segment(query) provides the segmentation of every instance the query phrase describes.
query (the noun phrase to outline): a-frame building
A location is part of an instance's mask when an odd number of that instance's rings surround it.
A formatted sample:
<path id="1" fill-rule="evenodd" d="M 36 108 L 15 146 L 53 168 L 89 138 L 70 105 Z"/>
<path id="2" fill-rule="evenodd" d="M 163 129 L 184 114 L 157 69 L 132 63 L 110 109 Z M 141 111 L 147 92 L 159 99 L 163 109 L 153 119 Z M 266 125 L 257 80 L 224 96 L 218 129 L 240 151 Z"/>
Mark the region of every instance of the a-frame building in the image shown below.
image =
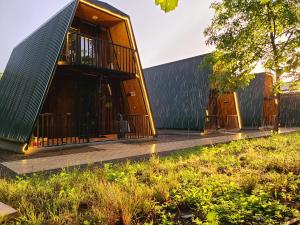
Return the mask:
<path id="1" fill-rule="evenodd" d="M 243 129 L 264 127 L 273 125 L 277 106 L 274 96 L 272 92 L 273 78 L 271 74 L 266 72 L 255 74 L 255 77 L 245 89 L 240 89 L 234 93 L 233 92 L 220 94 L 210 88 L 209 80 L 212 74 L 211 68 L 207 67 L 203 67 L 203 61 L 206 55 L 201 55 L 185 59 L 148 68 L 144 70 L 146 82 L 149 89 L 150 98 L 156 123 L 157 129 L 179 129 L 202 130 L 213 130 L 218 128 L 225 129 Z M 284 94 L 281 109 L 281 124 L 284 126 L 298 126 L 300 120 L 298 115 L 299 97 L 299 92 L 292 94 Z"/>
<path id="2" fill-rule="evenodd" d="M 212 73 L 211 68 L 200 66 L 207 55 L 197 56 L 144 69 L 145 77 L 148 88 L 156 125 L 158 129 L 176 129 L 199 130 L 213 129 L 220 128 L 237 129 L 241 128 L 239 110 L 236 93 L 227 93 L 216 97 L 210 87 L 209 80 Z"/>
<path id="3" fill-rule="evenodd" d="M 69 144 L 74 144 L 105 140 L 113 140 L 123 138 L 135 138 L 156 136 L 156 133 L 138 52 L 129 16 L 108 4 L 95 0 L 74 0 L 14 48 L 0 83 L 0 148 L 18 152 L 21 152 L 29 148 L 36 148 Z"/>

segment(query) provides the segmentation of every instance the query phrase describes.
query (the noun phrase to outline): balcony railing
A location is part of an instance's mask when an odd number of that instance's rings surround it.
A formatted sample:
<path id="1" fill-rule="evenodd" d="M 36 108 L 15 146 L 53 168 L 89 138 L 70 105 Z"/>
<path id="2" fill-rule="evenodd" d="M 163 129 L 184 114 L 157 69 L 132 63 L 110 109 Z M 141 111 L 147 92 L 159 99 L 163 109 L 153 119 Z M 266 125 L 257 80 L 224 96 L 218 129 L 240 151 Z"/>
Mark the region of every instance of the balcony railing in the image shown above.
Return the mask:
<path id="1" fill-rule="evenodd" d="M 60 60 L 63 64 L 72 65 L 84 65 L 92 67 L 99 69 L 127 73 L 132 74 L 136 74 L 137 70 L 135 57 L 136 51 L 130 48 L 112 43 L 105 40 L 103 40 L 93 37 L 74 32 L 72 33 L 68 33 L 67 40 L 62 53 Z"/>
<path id="2" fill-rule="evenodd" d="M 151 137 L 152 133 L 150 125 L 149 116 L 147 115 L 122 115 L 121 119 L 109 122 L 105 124 L 106 129 L 104 132 L 101 128 L 103 124 L 97 124 L 95 117 L 88 115 L 77 115 L 69 113 L 63 114 L 58 114 L 46 113 L 40 115 L 33 133 L 33 137 L 31 141 L 30 146 L 34 148 L 38 147 L 50 147 L 71 144 L 75 144 L 97 142 L 105 140 L 126 139 L 134 139 Z M 110 131 L 107 131 L 108 127 Z"/>

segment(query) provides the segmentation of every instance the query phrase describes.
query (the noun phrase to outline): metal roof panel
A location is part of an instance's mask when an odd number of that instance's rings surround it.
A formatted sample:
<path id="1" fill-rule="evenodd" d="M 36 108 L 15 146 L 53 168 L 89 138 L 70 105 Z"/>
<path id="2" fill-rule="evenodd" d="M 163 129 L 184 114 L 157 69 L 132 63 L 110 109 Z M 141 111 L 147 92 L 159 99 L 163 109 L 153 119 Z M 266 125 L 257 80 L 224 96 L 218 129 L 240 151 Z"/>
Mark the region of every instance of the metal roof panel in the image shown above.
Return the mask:
<path id="1" fill-rule="evenodd" d="M 65 37 L 73 18 L 77 5 L 77 0 L 75 0 L 68 5 L 18 45 L 13 51 L 9 60 L 8 64 L 0 81 L 0 139 L 17 143 L 25 143 L 29 140 L 34 125 L 52 79 L 57 62 Z"/>
<path id="2" fill-rule="evenodd" d="M 84 0 L 88 2 L 89 2 L 94 5 L 99 6 L 101 8 L 107 9 L 107 10 L 115 13 L 122 16 L 129 17 L 128 15 L 111 5 L 107 3 L 101 1 L 95 0 Z"/>
<path id="3" fill-rule="evenodd" d="M 211 71 L 207 68 L 200 68 L 200 65 L 205 55 L 198 56 L 149 68 L 144 70 L 144 75 L 148 89 L 148 91 L 157 128 L 178 129 L 188 129 L 195 130 L 204 129 L 205 116 L 205 112 L 208 103 L 209 89 L 209 76 L 211 75 Z"/>

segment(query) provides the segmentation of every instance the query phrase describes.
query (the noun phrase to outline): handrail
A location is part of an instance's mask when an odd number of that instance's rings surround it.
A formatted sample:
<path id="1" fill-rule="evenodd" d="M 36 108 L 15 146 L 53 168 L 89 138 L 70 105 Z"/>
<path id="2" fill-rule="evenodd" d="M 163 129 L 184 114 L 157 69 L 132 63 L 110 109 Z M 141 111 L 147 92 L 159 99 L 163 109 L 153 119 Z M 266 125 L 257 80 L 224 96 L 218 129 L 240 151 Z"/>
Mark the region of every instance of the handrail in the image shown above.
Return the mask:
<path id="1" fill-rule="evenodd" d="M 44 113 L 39 115 L 39 117 L 33 133 L 33 137 L 30 144 L 31 147 L 43 147 L 58 146 L 70 144 L 87 143 L 97 141 L 101 141 L 107 132 L 107 130 L 103 130 L 101 124 L 95 124 L 95 118 L 88 115 L 82 114 L 62 113 L 64 114 Z M 121 118 L 110 121 L 109 134 L 113 134 L 120 139 L 133 139 L 151 137 L 152 133 L 149 117 L 148 115 L 134 115 L 122 114 L 122 120 Z"/>
<path id="2" fill-rule="evenodd" d="M 81 33 L 75 33 L 78 35 L 83 36 L 81 37 L 86 37 L 92 39 L 99 40 L 107 43 L 108 44 L 109 44 L 120 47 L 129 49 L 130 50 L 137 51 L 132 48 L 130 48 L 126 46 L 114 43 L 110 41 L 103 39 L 94 37 L 94 36 L 89 35 Z"/>
<path id="3" fill-rule="evenodd" d="M 62 57 L 63 64 L 76 65 L 83 65 L 97 68 L 98 69 L 102 69 L 125 73 L 136 74 L 137 70 L 137 66 L 135 56 L 136 50 L 128 47 L 113 43 L 109 41 L 97 38 L 92 36 L 74 32 L 75 33 L 68 33 L 67 41 L 64 48 L 66 50 L 62 53 Z"/>

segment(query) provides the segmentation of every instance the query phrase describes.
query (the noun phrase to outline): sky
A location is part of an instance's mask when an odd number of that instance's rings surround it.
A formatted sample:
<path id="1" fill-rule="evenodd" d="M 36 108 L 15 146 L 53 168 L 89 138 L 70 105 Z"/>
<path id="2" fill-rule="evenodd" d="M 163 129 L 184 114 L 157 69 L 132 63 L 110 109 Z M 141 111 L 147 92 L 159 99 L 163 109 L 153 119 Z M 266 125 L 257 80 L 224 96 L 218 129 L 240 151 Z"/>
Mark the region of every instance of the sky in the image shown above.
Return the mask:
<path id="1" fill-rule="evenodd" d="M 206 46 L 203 31 L 208 26 L 213 15 L 213 11 L 209 7 L 213 0 L 180 0 L 178 8 L 174 11 L 167 13 L 161 11 L 159 7 L 154 4 L 154 0 L 103 0 L 128 14 L 131 18 L 141 60 L 143 68 L 149 67 L 206 53 L 213 50 L 213 46 Z M 36 29 L 67 4 L 71 0 L 0 0 L 0 27 L 1 33 L 0 40 L 0 70 L 4 70 L 12 51 L 15 46 Z"/>

